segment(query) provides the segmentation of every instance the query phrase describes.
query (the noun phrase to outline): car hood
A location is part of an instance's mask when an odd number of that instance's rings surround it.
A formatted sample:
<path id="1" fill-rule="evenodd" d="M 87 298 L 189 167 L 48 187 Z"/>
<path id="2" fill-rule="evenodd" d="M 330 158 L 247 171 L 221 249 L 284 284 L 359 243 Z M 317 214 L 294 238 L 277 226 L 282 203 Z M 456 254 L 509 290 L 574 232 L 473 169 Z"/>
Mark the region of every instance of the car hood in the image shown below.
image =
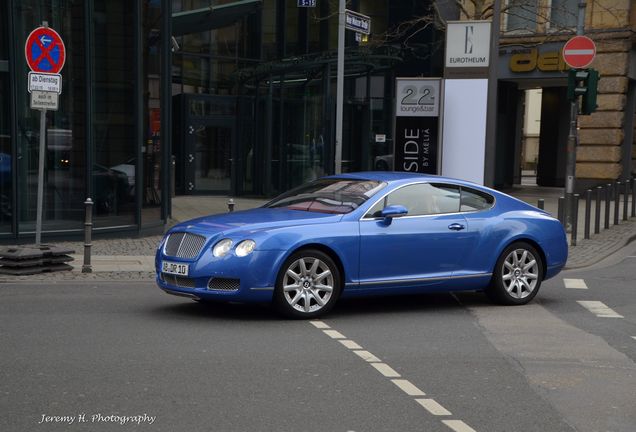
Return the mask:
<path id="1" fill-rule="evenodd" d="M 258 208 L 249 210 L 207 216 L 187 221 L 174 226 L 169 232 L 187 231 L 210 237 L 222 232 L 227 235 L 237 232 L 252 232 L 294 226 L 338 222 L 344 215 L 292 210 L 281 208 Z"/>

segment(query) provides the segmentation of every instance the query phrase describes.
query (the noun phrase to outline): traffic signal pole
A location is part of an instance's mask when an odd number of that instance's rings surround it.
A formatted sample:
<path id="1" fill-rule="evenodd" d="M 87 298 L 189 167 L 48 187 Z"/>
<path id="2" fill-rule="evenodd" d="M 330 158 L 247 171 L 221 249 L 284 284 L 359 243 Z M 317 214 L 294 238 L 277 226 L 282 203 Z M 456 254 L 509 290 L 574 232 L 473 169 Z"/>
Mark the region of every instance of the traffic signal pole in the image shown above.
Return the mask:
<path id="1" fill-rule="evenodd" d="M 564 217 L 567 229 L 571 229 L 572 225 L 572 217 L 574 210 L 575 171 L 576 171 L 577 135 L 578 98 L 573 98 L 570 103 L 570 126 L 567 144 L 566 173 L 565 192 L 565 212 Z M 584 29 L 586 5 L 585 1 L 579 0 L 578 8 L 577 35 L 584 35 Z"/>

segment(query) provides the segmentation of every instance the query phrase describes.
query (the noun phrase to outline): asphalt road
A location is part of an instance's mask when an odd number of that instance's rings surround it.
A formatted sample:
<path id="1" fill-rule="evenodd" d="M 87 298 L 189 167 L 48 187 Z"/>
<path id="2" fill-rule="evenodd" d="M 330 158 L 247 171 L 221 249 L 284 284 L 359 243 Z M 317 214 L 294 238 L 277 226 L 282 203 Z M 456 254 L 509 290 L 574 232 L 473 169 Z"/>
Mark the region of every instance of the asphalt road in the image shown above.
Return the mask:
<path id="1" fill-rule="evenodd" d="M 565 273 L 545 283 L 535 302 L 523 307 L 499 307 L 490 305 L 481 294 L 442 294 L 345 301 L 321 321 L 283 321 L 266 306 L 203 305 L 165 294 L 149 283 L 97 283 L 0 284 L 0 431 L 285 431 L 495 432 L 636 431 L 636 271 L 636 244 L 619 255 L 593 269 Z"/>

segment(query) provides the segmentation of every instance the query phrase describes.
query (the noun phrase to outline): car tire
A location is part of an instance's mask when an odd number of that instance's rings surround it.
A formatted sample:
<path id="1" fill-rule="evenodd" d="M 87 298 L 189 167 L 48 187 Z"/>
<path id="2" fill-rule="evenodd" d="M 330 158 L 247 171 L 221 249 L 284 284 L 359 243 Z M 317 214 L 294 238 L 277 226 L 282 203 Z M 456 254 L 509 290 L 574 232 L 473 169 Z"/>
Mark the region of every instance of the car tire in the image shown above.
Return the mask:
<path id="1" fill-rule="evenodd" d="M 538 294 L 543 275 L 543 263 L 540 255 L 534 247 L 525 242 L 515 242 L 508 246 L 502 253 L 497 261 L 490 285 L 485 291 L 488 297 L 495 303 L 506 305 L 523 305 L 531 301 Z"/>
<path id="2" fill-rule="evenodd" d="M 340 295 L 342 285 L 340 272 L 338 267 L 328 255 L 318 250 L 309 249 L 296 252 L 289 257 L 281 267 L 277 279 L 274 294 L 274 303 L 279 312 L 288 318 L 299 319 L 312 319 L 324 314 L 331 310 Z"/>

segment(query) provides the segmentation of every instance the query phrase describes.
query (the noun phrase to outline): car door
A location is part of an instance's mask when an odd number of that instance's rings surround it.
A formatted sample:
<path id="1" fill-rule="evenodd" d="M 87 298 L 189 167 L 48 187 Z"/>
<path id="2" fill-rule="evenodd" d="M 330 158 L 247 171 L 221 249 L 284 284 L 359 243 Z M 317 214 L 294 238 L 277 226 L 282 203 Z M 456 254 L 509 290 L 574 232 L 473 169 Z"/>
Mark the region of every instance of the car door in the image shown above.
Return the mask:
<path id="1" fill-rule="evenodd" d="M 449 278 L 456 269 L 462 257 L 467 228 L 466 220 L 460 211 L 460 195 L 458 186 L 446 184 L 417 183 L 405 186 L 390 193 L 378 201 L 360 221 L 360 288 L 376 286 L 399 287 L 438 284 Z M 391 205 L 403 205 L 409 212 L 404 216 L 386 219 L 379 216 L 382 209 Z"/>

